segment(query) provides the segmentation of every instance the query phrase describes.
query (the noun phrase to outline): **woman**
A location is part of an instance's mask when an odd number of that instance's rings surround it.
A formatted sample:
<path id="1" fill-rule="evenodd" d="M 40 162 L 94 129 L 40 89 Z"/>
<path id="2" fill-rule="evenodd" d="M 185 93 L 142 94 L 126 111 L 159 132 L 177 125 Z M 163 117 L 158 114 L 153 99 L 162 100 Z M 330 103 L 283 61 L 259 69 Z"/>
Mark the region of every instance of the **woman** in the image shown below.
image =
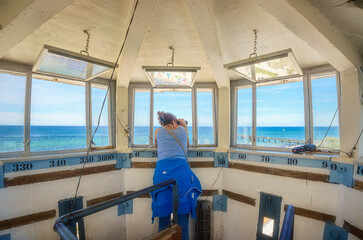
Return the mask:
<path id="1" fill-rule="evenodd" d="M 185 240 L 189 239 L 189 213 L 196 220 L 195 211 L 198 197 L 202 192 L 201 186 L 199 180 L 191 170 L 187 161 L 186 152 L 189 145 L 188 132 L 186 122 L 182 119 L 177 119 L 172 113 L 158 112 L 158 120 L 162 127 L 156 129 L 154 136 L 155 142 L 158 152 L 158 159 L 153 178 L 153 183 L 156 184 L 169 179 L 174 179 L 177 181 L 179 193 L 178 216 L 178 223 L 182 228 L 182 239 Z M 167 227 L 170 220 L 170 216 L 172 212 L 172 187 L 169 186 L 153 192 L 151 195 L 153 200 L 152 205 L 153 215 L 152 219 L 159 216 L 159 231 Z"/>

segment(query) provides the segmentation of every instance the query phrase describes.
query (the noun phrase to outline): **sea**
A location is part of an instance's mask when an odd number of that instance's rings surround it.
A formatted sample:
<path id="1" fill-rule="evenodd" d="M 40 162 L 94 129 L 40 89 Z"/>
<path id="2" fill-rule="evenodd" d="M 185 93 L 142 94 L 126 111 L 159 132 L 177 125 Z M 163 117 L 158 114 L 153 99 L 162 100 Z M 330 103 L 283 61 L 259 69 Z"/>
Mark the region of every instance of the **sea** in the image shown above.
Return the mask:
<path id="1" fill-rule="evenodd" d="M 34 152 L 41 151 L 63 150 L 72 149 L 79 149 L 86 148 L 86 126 L 31 126 L 30 133 L 30 151 Z M 298 145 L 304 144 L 305 134 L 305 127 L 257 127 L 256 136 L 256 146 L 287 147 L 292 147 Z M 6 152 L 23 151 L 23 142 L 24 130 L 23 126 L 12 126 L 0 125 L 0 152 Z M 134 144 L 149 144 L 149 127 L 145 126 L 136 126 L 134 130 L 133 141 Z M 215 141 L 212 127 L 203 126 L 198 128 L 198 144 L 214 144 Z M 109 135 L 107 126 L 100 126 L 94 137 L 94 142 L 96 147 L 109 146 Z M 339 145 L 339 127 L 331 127 L 324 142 L 328 143 L 327 147 L 336 149 Z M 251 131 L 251 127 L 238 127 L 237 132 L 237 144 L 251 144 L 250 140 Z M 314 127 L 314 143 L 319 144 L 327 131 L 328 127 Z M 192 139 L 192 127 L 188 127 L 189 136 L 190 142 Z M 153 127 L 154 132 L 157 127 Z"/>

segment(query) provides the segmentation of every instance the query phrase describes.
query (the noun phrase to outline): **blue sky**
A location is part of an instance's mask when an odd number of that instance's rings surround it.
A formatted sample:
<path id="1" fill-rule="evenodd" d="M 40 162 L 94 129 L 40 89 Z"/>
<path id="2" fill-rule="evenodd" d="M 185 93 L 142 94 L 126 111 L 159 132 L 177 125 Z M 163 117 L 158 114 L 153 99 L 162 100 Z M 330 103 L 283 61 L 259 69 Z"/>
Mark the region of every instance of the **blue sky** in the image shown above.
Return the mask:
<path id="1" fill-rule="evenodd" d="M 257 97 L 257 114 L 257 127 L 272 126 L 284 126 L 282 127 L 304 126 L 304 106 L 303 81 L 283 84 L 258 87 L 256 91 Z M 313 117 L 314 122 L 314 126 L 328 126 L 330 123 L 337 108 L 337 93 L 335 76 L 330 78 L 325 78 L 312 80 Z M 247 126 L 251 127 L 252 123 L 252 88 L 242 88 L 238 90 L 238 126 Z M 332 126 L 338 126 L 338 116 L 336 116 Z"/>
<path id="2" fill-rule="evenodd" d="M 31 125 L 38 125 L 85 126 L 85 90 L 83 86 L 79 86 L 34 79 L 32 85 Z M 257 88 L 257 126 L 304 126 L 304 108 L 303 85 L 302 81 L 278 85 L 265 86 Z M 25 77 L 6 74 L 0 74 L 0 125 L 23 125 L 24 119 L 24 107 Z M 335 78 L 312 79 L 312 90 L 314 126 L 328 126 L 337 108 L 337 99 Z M 192 126 L 192 111 L 191 92 L 156 92 L 154 98 L 154 126 L 158 126 L 156 111 L 173 112 L 178 118 L 185 118 Z M 252 110 L 252 96 L 250 88 L 239 89 L 238 104 L 238 126 L 251 126 Z M 212 126 L 212 92 L 197 92 L 198 126 Z M 135 126 L 149 126 L 149 116 L 150 92 L 137 92 L 135 100 Z M 97 124 L 97 119 L 106 90 L 102 89 L 92 89 L 93 124 Z M 107 103 L 101 118 L 101 126 L 107 125 Z M 338 116 L 332 125 L 338 126 Z"/>
<path id="3" fill-rule="evenodd" d="M 48 81 L 43 80 L 33 79 L 32 84 L 31 121 L 31 125 L 36 126 L 42 125 L 51 126 L 85 126 L 85 90 L 84 86 L 71 85 L 67 84 Z M 0 74 L 0 125 L 24 125 L 24 106 L 25 84 L 25 77 L 14 76 L 7 74 Z M 92 88 L 92 96 L 93 124 L 97 124 L 98 116 L 106 91 L 105 89 L 98 89 Z M 107 102 L 102 115 L 100 126 L 104 126 L 108 124 L 107 117 Z"/>

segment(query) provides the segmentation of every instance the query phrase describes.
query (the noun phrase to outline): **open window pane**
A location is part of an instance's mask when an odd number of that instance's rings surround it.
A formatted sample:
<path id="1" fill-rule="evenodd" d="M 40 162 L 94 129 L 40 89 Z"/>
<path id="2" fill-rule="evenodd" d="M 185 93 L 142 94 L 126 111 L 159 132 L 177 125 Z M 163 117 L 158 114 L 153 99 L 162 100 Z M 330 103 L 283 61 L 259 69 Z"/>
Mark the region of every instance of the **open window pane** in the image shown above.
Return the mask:
<path id="1" fill-rule="evenodd" d="M 32 80 L 32 97 L 31 120 L 30 147 L 31 151 L 61 150 L 68 149 L 73 149 L 86 148 L 86 135 L 85 112 L 85 88 L 82 83 L 78 83 L 79 85 L 68 84 L 35 79 Z"/>
<path id="2" fill-rule="evenodd" d="M 160 126 L 157 116 L 157 112 L 160 111 L 168 112 L 174 114 L 178 118 L 182 118 L 188 122 L 188 126 L 189 140 L 191 144 L 193 138 L 192 133 L 192 106 L 191 89 L 155 89 L 154 92 L 154 130 Z"/>
<path id="3" fill-rule="evenodd" d="M 251 144 L 252 134 L 252 89 L 250 84 L 249 86 L 245 86 L 238 88 L 237 93 L 237 144 Z"/>
<path id="4" fill-rule="evenodd" d="M 138 144 L 149 145 L 150 127 L 150 90 L 135 90 L 134 93 L 135 104 L 134 107 L 134 123 L 133 140 L 133 144 Z"/>
<path id="5" fill-rule="evenodd" d="M 92 98 L 92 135 L 95 130 L 98 124 L 101 109 L 107 90 L 107 86 L 92 85 L 92 90 L 91 94 Z M 99 127 L 97 131 L 94 136 L 93 141 L 95 143 L 94 147 L 109 146 L 109 140 L 108 117 L 108 100 L 106 96 L 106 100 L 101 114 Z"/>
<path id="6" fill-rule="evenodd" d="M 23 151 L 24 125 L 24 108 L 25 98 L 26 76 L 18 76 L 4 73 L 0 73 L 0 152 L 4 152 Z"/>
<path id="7" fill-rule="evenodd" d="M 172 85 L 176 86 L 177 85 L 186 86 L 190 86 L 192 82 L 193 74 L 192 72 L 153 72 L 153 77 L 155 85 Z"/>
<path id="8" fill-rule="evenodd" d="M 319 147 L 340 150 L 339 135 L 339 113 L 337 112 L 335 117 L 328 132 L 328 129 L 331 122 L 338 107 L 337 93 L 336 76 L 332 76 L 318 77 L 313 77 L 311 81 L 313 110 L 313 141 L 317 146 L 322 145 Z M 323 143 L 321 143 L 326 133 L 327 133 L 326 137 Z"/>
<path id="9" fill-rule="evenodd" d="M 76 59 L 72 59 L 67 57 L 54 54 L 50 53 L 47 53 L 40 65 L 39 68 L 40 71 L 49 73 L 53 73 L 66 76 L 70 76 L 72 77 L 86 79 L 87 62 L 81 61 Z"/>
<path id="10" fill-rule="evenodd" d="M 257 114 L 256 143 L 257 146 L 281 147 L 293 147 L 293 146 L 305 143 L 305 132 L 304 109 L 304 94 L 302 78 L 298 78 L 296 79 L 286 80 L 275 82 L 270 82 L 263 84 L 257 84 Z"/>
<path id="11" fill-rule="evenodd" d="M 197 89 L 197 102 L 198 134 L 198 144 L 214 144 L 214 136 L 213 105 L 213 93 L 212 89 Z"/>

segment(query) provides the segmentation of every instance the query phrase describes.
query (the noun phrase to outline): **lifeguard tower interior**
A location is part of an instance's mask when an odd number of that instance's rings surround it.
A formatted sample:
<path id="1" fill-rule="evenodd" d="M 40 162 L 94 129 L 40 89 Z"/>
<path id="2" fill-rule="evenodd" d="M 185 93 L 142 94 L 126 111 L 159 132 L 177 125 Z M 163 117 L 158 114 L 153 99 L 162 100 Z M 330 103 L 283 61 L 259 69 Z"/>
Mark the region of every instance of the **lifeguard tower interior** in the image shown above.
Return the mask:
<path id="1" fill-rule="evenodd" d="M 0 240 L 33 239 L 60 239 L 70 232 L 79 239 L 162 239 L 158 233 L 158 217 L 152 225 L 151 198 L 146 188 L 153 185 L 153 173 L 158 159 L 154 141 L 154 130 L 159 127 L 156 111 L 170 112 L 188 121 L 189 146 L 188 151 L 189 164 L 202 183 L 203 193 L 199 198 L 196 222 L 190 218 L 190 239 L 281 239 L 284 227 L 297 240 L 363 239 L 363 57 L 363 0 L 70 0 L 0 0 Z M 113 202 L 107 209 L 92 212 L 96 207 L 103 206 L 105 201 Z M 178 237 L 179 232 L 172 226 L 168 235 Z M 289 208 L 293 210 L 289 221 L 283 222 Z M 76 210 L 83 212 L 77 218 L 73 215 Z"/>

